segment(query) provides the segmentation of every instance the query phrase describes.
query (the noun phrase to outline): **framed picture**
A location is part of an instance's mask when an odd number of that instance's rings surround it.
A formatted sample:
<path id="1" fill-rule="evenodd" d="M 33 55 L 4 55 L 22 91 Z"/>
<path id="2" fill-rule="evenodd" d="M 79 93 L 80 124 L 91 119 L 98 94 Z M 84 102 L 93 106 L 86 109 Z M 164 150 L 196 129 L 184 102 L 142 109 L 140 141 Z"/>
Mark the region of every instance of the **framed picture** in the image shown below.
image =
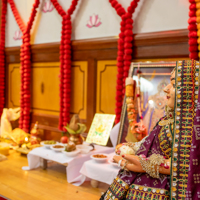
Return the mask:
<path id="1" fill-rule="evenodd" d="M 110 132 L 113 126 L 116 115 L 108 114 L 102 114 L 96 113 L 94 117 L 86 139 L 86 142 L 90 143 L 94 143 L 100 145 L 104 145 L 104 147 L 107 143 L 110 135 Z"/>
<path id="2" fill-rule="evenodd" d="M 163 90 L 170 82 L 171 72 L 176 65 L 175 61 L 171 62 L 147 62 L 149 63 L 142 62 L 136 63 L 132 63 L 129 72 L 129 76 L 136 80 L 137 85 L 137 72 L 138 68 L 141 72 L 140 77 L 140 98 L 141 104 L 140 104 L 142 112 L 143 122 L 146 127 L 149 134 L 160 118 L 164 116 L 164 110 L 166 103 L 166 95 Z M 137 139 L 130 133 L 130 129 L 127 115 L 127 109 L 126 102 L 124 101 L 121 114 L 120 122 L 120 126 L 117 143 L 118 144 L 126 142 L 137 142 Z M 139 116 L 137 120 L 139 123 Z M 136 108 L 137 111 L 137 105 Z"/>

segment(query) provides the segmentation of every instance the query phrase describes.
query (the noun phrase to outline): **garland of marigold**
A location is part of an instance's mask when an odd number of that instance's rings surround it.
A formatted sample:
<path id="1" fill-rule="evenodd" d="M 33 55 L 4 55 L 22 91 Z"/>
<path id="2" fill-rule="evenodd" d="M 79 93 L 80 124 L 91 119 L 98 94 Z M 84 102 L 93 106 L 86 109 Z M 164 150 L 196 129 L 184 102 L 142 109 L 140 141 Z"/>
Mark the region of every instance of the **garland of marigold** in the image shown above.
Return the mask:
<path id="1" fill-rule="evenodd" d="M 198 60 L 198 51 L 197 34 L 197 27 L 196 22 L 197 24 L 196 9 L 196 4 L 195 0 L 189 0 L 190 4 L 189 9 L 189 17 L 188 21 L 189 27 L 188 25 L 189 35 L 188 33 L 189 41 L 189 49 L 190 53 L 189 55 L 190 59 Z"/>
<path id="2" fill-rule="evenodd" d="M 72 34 L 71 16 L 75 9 L 78 2 L 78 0 L 73 0 L 71 5 L 69 9 L 65 12 L 58 2 L 56 1 L 58 0 L 51 0 L 51 1 L 58 12 L 61 15 L 62 19 L 62 26 L 60 50 L 60 112 L 59 125 L 59 129 L 65 131 L 64 125 L 65 127 L 70 120 L 70 110 L 71 90 L 71 32 Z"/>
<path id="3" fill-rule="evenodd" d="M 199 50 L 198 56 L 200 59 L 200 0 L 196 0 L 196 13 L 197 21 L 196 19 L 197 23 L 197 31 L 198 41 L 197 39 L 198 47 L 198 52 Z"/>
<path id="4" fill-rule="evenodd" d="M 36 10 L 38 7 L 40 2 L 39 0 L 35 0 L 34 4 L 33 5 L 32 12 L 28 22 L 27 25 L 25 25 L 17 9 L 13 0 L 8 0 L 8 1 L 10 5 L 14 16 L 23 34 L 23 40 L 20 51 L 20 59 L 21 63 L 20 70 L 21 75 L 20 102 L 20 111 L 19 128 L 23 129 L 25 132 L 29 132 L 30 124 L 30 120 L 31 100 L 30 88 L 31 80 L 31 61 L 30 36 L 30 32 L 37 10 Z"/>
<path id="5" fill-rule="evenodd" d="M 125 90 L 125 79 L 128 75 L 129 70 L 132 58 L 132 51 L 133 43 L 132 45 L 133 37 L 133 24 L 132 15 L 134 12 L 138 4 L 139 0 L 133 0 L 127 10 L 127 13 L 125 10 L 116 0 L 109 0 L 110 4 L 111 3 L 112 7 L 114 7 L 117 13 L 121 18 L 122 22 L 121 20 L 120 27 L 121 25 L 120 32 L 118 42 L 117 66 L 118 70 L 117 78 L 116 95 L 116 110 L 115 108 L 116 118 L 115 123 L 118 123 L 120 120 L 121 111 L 122 107 L 123 97 Z"/>
<path id="6" fill-rule="evenodd" d="M 5 18 L 7 11 L 7 0 L 2 0 L 2 4 L 1 11 L 2 15 L 1 16 L 1 28 L 0 45 L 0 117 L 1 117 L 3 110 L 5 102 L 5 94 L 4 96 L 5 88 L 5 28 L 6 18 Z"/>

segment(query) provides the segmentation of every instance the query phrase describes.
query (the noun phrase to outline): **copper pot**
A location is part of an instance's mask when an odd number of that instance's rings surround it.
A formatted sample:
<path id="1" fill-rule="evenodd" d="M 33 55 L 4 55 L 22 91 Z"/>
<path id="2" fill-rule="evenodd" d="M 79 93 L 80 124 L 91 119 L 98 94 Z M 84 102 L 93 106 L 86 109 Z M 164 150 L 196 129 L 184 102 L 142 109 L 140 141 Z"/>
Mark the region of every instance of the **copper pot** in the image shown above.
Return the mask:
<path id="1" fill-rule="evenodd" d="M 83 138 L 82 140 L 81 134 L 70 134 L 69 140 L 75 143 L 76 145 L 84 143 L 83 142 Z"/>

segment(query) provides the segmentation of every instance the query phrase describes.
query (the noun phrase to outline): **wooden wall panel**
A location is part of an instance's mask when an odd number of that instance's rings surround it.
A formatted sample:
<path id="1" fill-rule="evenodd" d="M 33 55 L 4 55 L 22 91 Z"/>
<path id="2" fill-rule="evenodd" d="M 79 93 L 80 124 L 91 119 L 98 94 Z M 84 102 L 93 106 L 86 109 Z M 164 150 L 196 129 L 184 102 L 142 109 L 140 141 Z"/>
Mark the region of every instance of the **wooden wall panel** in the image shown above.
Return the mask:
<path id="1" fill-rule="evenodd" d="M 88 69 L 87 62 L 73 62 L 72 73 L 72 87 L 71 106 L 70 113 L 75 113 L 80 115 L 78 116 L 82 119 L 86 120 L 87 116 L 87 83 L 89 79 L 88 78 L 88 72 L 87 67 Z"/>
<path id="2" fill-rule="evenodd" d="M 20 79 L 21 81 L 20 74 L 20 64 L 13 64 L 9 65 L 9 71 L 8 76 L 9 84 L 8 95 L 8 106 L 9 108 L 18 107 L 20 106 L 20 86 L 21 84 Z"/>
<path id="3" fill-rule="evenodd" d="M 117 65 L 116 67 L 117 62 L 115 61 L 98 61 L 97 64 L 97 93 L 96 108 L 96 112 L 99 113 L 111 114 L 115 114 L 115 105 L 116 87 L 116 83 L 117 69 Z"/>
<path id="4" fill-rule="evenodd" d="M 76 77 L 72 81 L 73 88 L 72 93 L 72 103 L 71 112 L 79 112 L 81 119 L 87 125 L 88 129 L 96 112 L 114 113 L 115 105 L 116 77 L 117 72 L 116 69 L 117 47 L 117 37 L 110 37 L 106 38 L 101 38 L 91 39 L 72 41 L 72 58 L 74 66 L 72 69 L 72 76 Z M 132 56 L 134 61 L 157 60 L 169 60 L 173 58 L 173 60 L 186 58 L 187 59 L 189 55 L 188 47 L 188 30 L 183 29 L 181 30 L 168 31 L 149 33 L 135 34 L 133 44 L 133 52 Z M 43 96 L 40 94 L 33 96 L 33 104 L 41 109 L 35 109 L 32 115 L 32 123 L 39 119 L 41 128 L 48 131 L 50 135 L 54 132 L 60 132 L 57 127 L 58 125 L 58 115 L 59 111 L 57 105 L 59 105 L 58 77 L 59 71 L 59 65 L 56 64 L 56 72 L 49 66 L 48 71 L 53 75 L 43 79 L 48 82 L 48 86 L 51 87 L 55 87 L 53 94 L 50 91 L 41 105 L 39 100 Z M 17 70 L 19 71 L 19 64 L 17 69 L 17 63 L 20 63 L 20 47 L 7 47 L 6 52 L 6 107 L 12 107 L 9 87 L 12 85 L 13 102 L 19 102 L 19 92 L 20 84 L 19 82 L 20 78 L 21 77 L 13 74 L 18 74 Z M 39 44 L 31 46 L 32 62 L 34 66 L 41 64 L 47 67 L 48 63 L 59 63 L 59 53 L 60 43 L 50 43 L 48 44 Z M 32 78 L 39 82 L 33 86 L 34 93 L 41 91 L 42 77 L 35 77 L 36 75 Z M 53 112 L 48 112 L 43 109 L 47 106 L 50 109 L 44 102 L 48 102 L 46 101 L 52 102 L 52 108 L 57 111 Z M 56 79 L 54 86 L 48 81 L 51 79 Z M 56 96 L 53 102 L 49 99 L 52 95 Z M 41 75 L 38 68 L 34 73 Z M 46 77 L 46 69 L 42 70 Z M 9 76 L 12 70 L 13 75 Z M 110 62 L 112 66 L 108 66 Z M 46 87 L 44 86 L 44 92 Z"/>
<path id="5" fill-rule="evenodd" d="M 32 111 L 35 113 L 41 113 L 55 115 L 59 115 L 59 67 L 60 63 L 59 62 L 56 62 L 52 63 L 33 63 L 32 66 L 32 84 L 31 88 L 32 92 Z"/>
<path id="6" fill-rule="evenodd" d="M 59 70 L 60 62 L 53 62 L 51 63 L 32 63 L 32 84 L 31 88 L 32 98 L 32 110 L 33 114 L 37 114 L 52 115 L 59 116 L 59 100 L 60 102 L 59 95 Z M 87 78 L 88 70 L 87 72 L 88 65 L 87 67 L 87 62 L 83 61 L 76 61 L 72 63 L 72 87 L 71 106 L 70 113 L 72 114 L 76 113 L 79 114 L 80 118 L 86 120 L 87 114 Z M 11 64 L 8 66 L 9 70 L 8 79 L 9 77 L 8 92 L 8 107 L 19 107 L 20 95 L 20 63 L 16 64 Z"/>

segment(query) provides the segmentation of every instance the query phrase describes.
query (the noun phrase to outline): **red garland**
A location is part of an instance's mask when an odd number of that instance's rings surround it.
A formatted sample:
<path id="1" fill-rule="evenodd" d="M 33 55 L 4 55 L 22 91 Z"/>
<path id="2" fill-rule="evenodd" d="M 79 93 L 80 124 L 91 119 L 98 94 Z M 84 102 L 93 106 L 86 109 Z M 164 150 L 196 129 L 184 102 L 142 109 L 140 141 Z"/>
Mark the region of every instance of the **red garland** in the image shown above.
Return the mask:
<path id="1" fill-rule="evenodd" d="M 189 0 L 190 4 L 189 9 L 189 17 L 188 21 L 189 27 L 188 25 L 189 35 L 188 33 L 189 41 L 189 49 L 190 53 L 189 55 L 190 59 L 198 60 L 199 59 L 198 56 L 198 45 L 197 40 L 198 38 L 197 33 L 197 29 L 196 12 L 196 4 L 195 0 Z"/>
<path id="2" fill-rule="evenodd" d="M 5 102 L 5 97 L 4 93 L 5 87 L 5 25 L 6 21 L 5 17 L 7 12 L 7 0 L 2 0 L 2 4 L 1 11 L 2 15 L 1 16 L 1 34 L 0 39 L 1 37 L 0 44 L 0 117 L 1 117 L 3 110 Z"/>
<path id="3" fill-rule="evenodd" d="M 31 80 L 31 59 L 30 38 L 30 32 L 35 16 L 37 12 L 36 9 L 38 8 L 39 4 L 39 0 L 35 0 L 35 2 L 33 5 L 32 12 L 26 27 L 21 18 L 13 0 L 8 0 L 8 1 L 10 5 L 14 16 L 23 34 L 23 41 L 20 52 L 20 58 L 21 64 L 20 68 L 21 78 L 20 107 L 21 111 L 20 113 L 19 126 L 22 129 L 26 132 L 29 132 L 30 124 L 30 120 L 31 100 L 30 88 Z"/>
<path id="4" fill-rule="evenodd" d="M 121 28 L 120 27 L 121 32 L 119 35 L 118 44 L 118 48 L 117 65 L 118 69 L 117 80 L 117 85 L 116 90 L 117 88 L 116 97 L 116 110 L 115 108 L 116 118 L 115 123 L 118 123 L 120 120 L 121 111 L 122 107 L 123 97 L 125 89 L 125 79 L 128 75 L 129 70 L 132 58 L 132 51 L 133 43 L 132 45 L 133 37 L 133 24 L 132 15 L 134 12 L 138 4 L 139 0 L 133 0 L 127 10 L 127 13 L 125 10 L 116 0 L 109 0 L 110 4 L 111 3 L 112 7 L 114 7 L 117 13 L 121 18 L 122 20 L 120 24 Z"/>
<path id="5" fill-rule="evenodd" d="M 71 90 L 71 32 L 72 34 L 71 16 L 75 9 L 78 2 L 78 0 L 73 0 L 71 5 L 69 9 L 68 9 L 66 13 L 56 0 L 51 0 L 51 1 L 58 12 L 62 17 L 62 26 L 60 50 L 60 109 L 59 128 L 60 130 L 65 131 L 64 125 L 65 127 L 70 120 L 70 110 Z"/>

